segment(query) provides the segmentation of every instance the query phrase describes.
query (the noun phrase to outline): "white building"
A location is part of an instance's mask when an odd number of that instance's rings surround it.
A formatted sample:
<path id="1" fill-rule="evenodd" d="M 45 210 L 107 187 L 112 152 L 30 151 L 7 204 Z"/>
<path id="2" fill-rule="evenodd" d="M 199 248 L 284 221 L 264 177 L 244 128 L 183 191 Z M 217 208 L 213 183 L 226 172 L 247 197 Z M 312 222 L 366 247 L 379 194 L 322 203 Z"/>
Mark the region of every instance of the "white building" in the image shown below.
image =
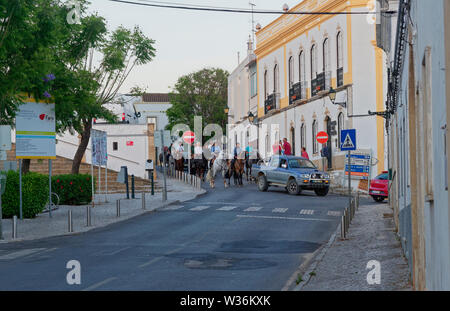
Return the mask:
<path id="1" fill-rule="evenodd" d="M 385 151 L 386 139 L 384 121 L 382 117 L 368 116 L 368 111 L 385 111 L 387 81 L 386 72 L 386 59 L 382 51 L 376 44 L 376 23 L 364 15 L 341 14 L 317 15 L 298 15 L 290 14 L 281 16 L 256 33 L 257 45 L 255 52 L 257 60 L 257 114 L 260 131 L 257 135 L 249 135 L 249 141 L 257 139 L 259 152 L 264 156 L 271 155 L 273 143 L 286 137 L 291 144 L 294 155 L 301 155 L 301 147 L 305 147 L 310 157 L 318 166 L 322 168 L 321 148 L 315 138 L 319 131 L 326 131 L 330 137 L 328 148 L 332 151 L 327 169 L 341 172 L 344 168 L 346 152 L 340 152 L 340 130 L 355 128 L 357 132 L 357 148 L 371 153 L 378 163 L 372 170 L 371 178 L 385 170 L 387 161 Z M 290 12 L 339 12 L 346 13 L 368 11 L 367 2 L 336 0 L 321 1 L 313 0 L 305 0 L 290 10 Z M 229 102 L 230 109 L 242 118 L 245 110 L 237 107 L 248 101 L 248 92 L 237 95 L 236 80 L 243 77 L 236 72 L 241 72 L 241 64 L 232 78 Z M 345 105 L 336 105 L 331 102 L 329 95 L 330 86 L 337 92 L 336 103 L 345 103 Z M 237 132 L 231 134 L 238 137 L 246 136 L 244 127 Z M 237 124 L 236 115 L 233 121 Z"/>

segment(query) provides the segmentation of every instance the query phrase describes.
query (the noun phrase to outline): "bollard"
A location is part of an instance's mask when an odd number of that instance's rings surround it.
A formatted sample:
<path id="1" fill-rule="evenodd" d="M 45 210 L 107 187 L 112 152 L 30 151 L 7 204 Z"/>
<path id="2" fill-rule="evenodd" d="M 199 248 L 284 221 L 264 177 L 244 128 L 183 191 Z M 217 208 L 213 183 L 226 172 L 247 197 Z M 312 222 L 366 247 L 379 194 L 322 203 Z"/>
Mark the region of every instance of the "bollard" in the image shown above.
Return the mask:
<path id="1" fill-rule="evenodd" d="M 348 208 L 345 208 L 344 214 L 345 216 L 345 232 L 348 232 L 349 224 L 349 219 Z"/>
<path id="2" fill-rule="evenodd" d="M 13 239 L 17 239 L 17 216 L 15 215 L 13 216 L 12 227 L 12 237 Z"/>
<path id="3" fill-rule="evenodd" d="M 341 216 L 341 238 L 343 241 L 346 237 L 345 224 L 345 216 L 343 216 L 345 215 Z"/>
<path id="4" fill-rule="evenodd" d="M 142 209 L 145 210 L 146 208 L 146 207 L 145 204 L 146 206 L 145 199 L 145 192 L 142 192 Z"/>
<path id="5" fill-rule="evenodd" d="M 116 217 L 120 217 L 120 200 L 119 198 L 116 202 Z"/>
<path id="6" fill-rule="evenodd" d="M 135 199 L 135 177 L 133 174 L 131 177 L 131 181 L 132 195 L 132 199 Z"/>
<path id="7" fill-rule="evenodd" d="M 87 217 L 86 219 L 87 223 L 86 223 L 88 228 L 89 227 L 91 226 L 91 206 L 89 205 L 87 206 L 86 207 L 86 213 Z"/>
<path id="8" fill-rule="evenodd" d="M 73 225 L 72 210 L 69 210 L 68 213 L 68 231 L 69 233 L 73 233 Z"/>

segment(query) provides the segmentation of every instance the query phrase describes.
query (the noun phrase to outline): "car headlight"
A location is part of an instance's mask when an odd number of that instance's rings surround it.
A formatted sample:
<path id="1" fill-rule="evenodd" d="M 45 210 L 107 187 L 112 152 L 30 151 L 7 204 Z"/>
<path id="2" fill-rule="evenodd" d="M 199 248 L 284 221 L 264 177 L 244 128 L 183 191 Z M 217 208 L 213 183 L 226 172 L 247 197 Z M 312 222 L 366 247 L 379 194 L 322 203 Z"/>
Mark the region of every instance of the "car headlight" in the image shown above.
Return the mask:
<path id="1" fill-rule="evenodd" d="M 330 175 L 327 173 L 326 173 L 323 175 L 325 179 L 330 179 Z"/>
<path id="2" fill-rule="evenodd" d="M 300 174 L 300 178 L 304 179 L 308 179 L 312 176 L 309 174 Z"/>

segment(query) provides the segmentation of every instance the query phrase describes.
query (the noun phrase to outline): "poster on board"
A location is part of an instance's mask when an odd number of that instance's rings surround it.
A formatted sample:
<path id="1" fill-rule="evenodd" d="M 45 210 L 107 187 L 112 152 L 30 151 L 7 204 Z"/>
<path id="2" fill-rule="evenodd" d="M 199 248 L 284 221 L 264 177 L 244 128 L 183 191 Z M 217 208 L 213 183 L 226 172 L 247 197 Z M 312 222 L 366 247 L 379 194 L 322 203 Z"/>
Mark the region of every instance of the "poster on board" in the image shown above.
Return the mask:
<path id="1" fill-rule="evenodd" d="M 16 159 L 56 159 L 56 142 L 55 119 L 55 104 L 51 103 L 35 102 L 34 99 L 29 98 L 24 104 L 20 105 L 16 117 Z"/>
<path id="2" fill-rule="evenodd" d="M 98 166 L 106 166 L 107 164 L 107 133 L 103 131 L 93 129 L 91 133 L 92 153 L 93 165 Z"/>

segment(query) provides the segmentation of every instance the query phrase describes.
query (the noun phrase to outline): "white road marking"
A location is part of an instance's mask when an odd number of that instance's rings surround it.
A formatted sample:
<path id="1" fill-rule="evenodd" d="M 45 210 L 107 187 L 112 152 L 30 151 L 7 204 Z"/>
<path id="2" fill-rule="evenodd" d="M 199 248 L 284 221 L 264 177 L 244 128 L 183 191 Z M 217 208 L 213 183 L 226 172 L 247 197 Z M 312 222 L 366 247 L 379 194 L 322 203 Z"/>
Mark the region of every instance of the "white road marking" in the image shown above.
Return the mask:
<path id="1" fill-rule="evenodd" d="M 177 210 L 182 208 L 185 206 L 179 205 L 175 205 L 173 206 L 169 206 L 162 209 L 163 211 L 166 210 L 170 211 L 173 210 Z"/>
<path id="2" fill-rule="evenodd" d="M 263 207 L 258 207 L 254 206 L 256 207 L 250 207 L 244 210 L 246 212 L 256 212 L 261 210 L 262 208 Z"/>
<path id="3" fill-rule="evenodd" d="M 26 256 L 42 251 L 47 250 L 44 248 L 36 248 L 32 249 L 26 249 L 20 250 L 15 252 L 0 256 L 0 260 L 10 260 L 15 259 Z"/>
<path id="4" fill-rule="evenodd" d="M 306 218 L 290 217 L 272 216 L 263 216 L 245 215 L 236 215 L 236 217 L 243 218 L 254 218 L 271 219 L 290 220 L 312 221 L 320 221 L 329 222 L 334 220 L 328 219 L 324 219 Z"/>
<path id="5" fill-rule="evenodd" d="M 276 208 L 271 211 L 274 213 L 284 213 L 289 209 L 287 208 Z"/>
<path id="6" fill-rule="evenodd" d="M 116 277 L 112 277 L 98 283 L 92 285 L 82 290 L 83 291 L 90 291 L 95 289 L 106 284 L 111 282 L 112 281 L 117 279 Z"/>
<path id="7" fill-rule="evenodd" d="M 199 206 L 192 208 L 189 210 L 194 211 L 202 211 L 207 209 L 211 207 L 209 206 Z"/>
<path id="8" fill-rule="evenodd" d="M 339 211 L 328 211 L 327 215 L 329 216 L 333 216 L 338 217 L 342 215 L 343 214 Z"/>
<path id="9" fill-rule="evenodd" d="M 300 211 L 300 214 L 303 215 L 312 215 L 314 214 L 314 210 L 308 210 L 304 209 Z"/>
<path id="10" fill-rule="evenodd" d="M 115 251 L 108 253 L 107 253 L 104 255 L 111 256 L 115 255 L 123 251 L 131 248 L 131 246 L 127 247 L 125 247 Z"/>
<path id="11" fill-rule="evenodd" d="M 216 209 L 219 211 L 229 211 L 233 210 L 237 208 L 237 206 L 223 206 L 223 207 Z"/>

